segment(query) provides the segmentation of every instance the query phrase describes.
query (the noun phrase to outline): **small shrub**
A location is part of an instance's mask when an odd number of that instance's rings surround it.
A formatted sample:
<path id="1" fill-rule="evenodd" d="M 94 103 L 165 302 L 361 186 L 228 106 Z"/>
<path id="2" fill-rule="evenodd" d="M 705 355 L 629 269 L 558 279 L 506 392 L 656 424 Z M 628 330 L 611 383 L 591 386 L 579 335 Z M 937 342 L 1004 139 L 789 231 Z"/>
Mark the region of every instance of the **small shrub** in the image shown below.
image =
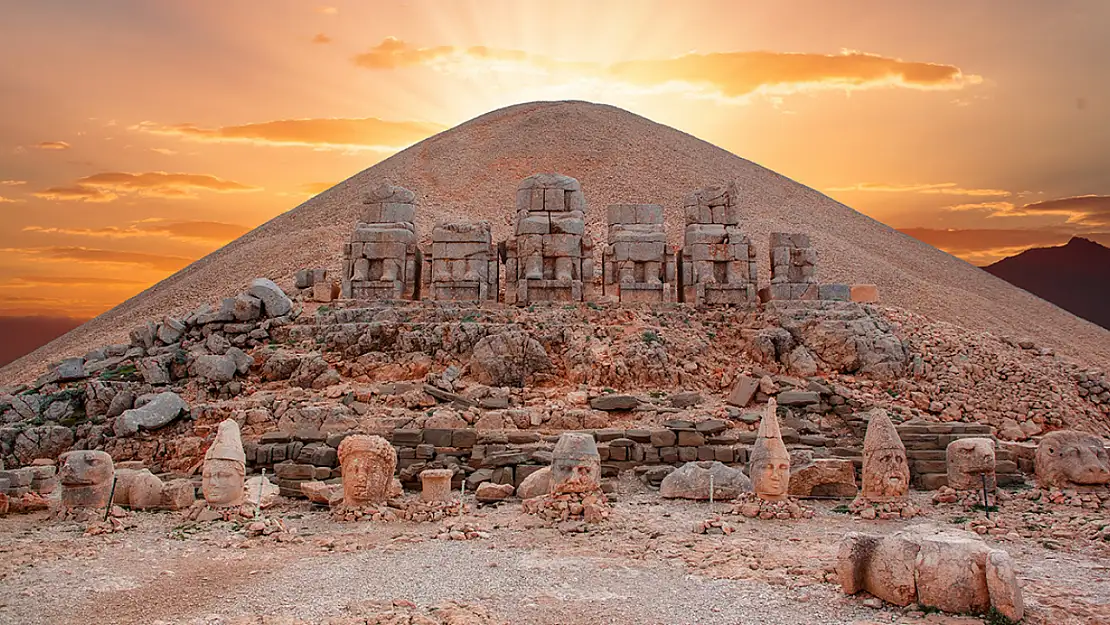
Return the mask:
<path id="1" fill-rule="evenodd" d="M 1001 614 L 995 607 L 991 607 L 990 609 L 984 617 L 984 621 L 985 625 L 1016 625 L 1016 622 Z"/>
<path id="2" fill-rule="evenodd" d="M 848 504 L 839 504 L 834 507 L 831 511 L 838 514 L 850 514 L 850 509 Z"/>
<path id="3" fill-rule="evenodd" d="M 961 525 L 968 522 L 969 518 L 965 516 L 958 516 L 950 519 L 950 523 Z"/>
<path id="4" fill-rule="evenodd" d="M 642 339 L 645 344 L 663 343 L 663 339 L 654 331 L 649 330 L 645 330 L 642 334 Z"/>

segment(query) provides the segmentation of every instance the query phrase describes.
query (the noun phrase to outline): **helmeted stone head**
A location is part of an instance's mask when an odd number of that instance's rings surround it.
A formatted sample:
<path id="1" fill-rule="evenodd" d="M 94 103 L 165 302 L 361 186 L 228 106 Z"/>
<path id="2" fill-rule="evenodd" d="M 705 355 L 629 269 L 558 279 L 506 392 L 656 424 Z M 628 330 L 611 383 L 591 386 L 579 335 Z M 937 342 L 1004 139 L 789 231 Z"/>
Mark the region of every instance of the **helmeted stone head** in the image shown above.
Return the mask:
<path id="1" fill-rule="evenodd" d="M 995 486 L 995 468 L 996 460 L 993 440 L 985 438 L 965 438 L 952 441 L 946 449 L 946 462 L 948 486 L 957 490 L 978 490 L 983 488 L 985 475 L 987 488 L 992 490 Z"/>
<path id="2" fill-rule="evenodd" d="M 786 500 L 789 488 L 790 466 L 790 456 L 783 442 L 777 416 L 777 402 L 772 398 L 765 407 L 749 462 L 749 472 L 753 490 L 758 497 L 765 500 L 776 501 Z"/>
<path id="3" fill-rule="evenodd" d="M 1035 472 L 1039 485 L 1044 488 L 1078 488 L 1087 489 L 1101 487 L 1110 483 L 1110 462 L 1104 445 L 1101 439 L 1091 434 L 1072 430 L 1063 430 L 1045 435 L 1038 446 L 1035 458 Z"/>
<path id="4" fill-rule="evenodd" d="M 346 437 L 339 445 L 338 456 L 342 469 L 344 492 L 344 505 L 352 507 L 384 502 L 390 498 L 390 492 L 397 463 L 397 455 L 392 445 L 380 436 L 355 435 Z"/>
<path id="5" fill-rule="evenodd" d="M 909 488 L 910 474 L 906 450 L 893 424 L 884 410 L 876 409 L 871 412 L 870 419 L 864 442 L 862 475 L 863 477 L 862 496 L 873 501 L 887 501 L 906 497 Z"/>
<path id="6" fill-rule="evenodd" d="M 219 424 L 215 440 L 206 452 L 202 478 L 202 492 L 208 505 L 216 507 L 225 507 L 242 505 L 244 499 L 245 459 L 238 423 L 234 420 L 228 419 Z"/>
<path id="7" fill-rule="evenodd" d="M 552 452 L 553 456 L 551 471 L 552 492 L 559 493 L 592 492 L 600 489 L 600 457 L 594 437 L 588 433 L 562 433 Z"/>
<path id="8" fill-rule="evenodd" d="M 101 508 L 106 507 L 111 496 L 111 490 L 114 473 L 114 464 L 110 455 L 103 451 L 85 450 L 63 453 L 58 459 L 63 463 L 58 475 L 62 486 L 61 500 L 63 505 L 69 508 Z"/>

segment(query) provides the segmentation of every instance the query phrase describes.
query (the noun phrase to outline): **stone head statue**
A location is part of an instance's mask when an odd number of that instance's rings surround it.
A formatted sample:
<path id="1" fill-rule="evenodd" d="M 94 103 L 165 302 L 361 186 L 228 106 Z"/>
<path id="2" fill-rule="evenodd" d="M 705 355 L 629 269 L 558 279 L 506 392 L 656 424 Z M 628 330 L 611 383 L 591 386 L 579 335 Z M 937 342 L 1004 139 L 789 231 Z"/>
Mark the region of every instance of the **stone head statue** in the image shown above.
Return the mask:
<path id="1" fill-rule="evenodd" d="M 749 462 L 749 472 L 753 490 L 758 497 L 765 500 L 776 501 L 786 500 L 789 487 L 790 465 L 790 456 L 783 442 L 777 416 L 777 403 L 773 397 L 765 407 Z"/>
<path id="2" fill-rule="evenodd" d="M 1110 483 L 1110 462 L 1105 448 L 1101 439 L 1091 434 L 1072 430 L 1063 430 L 1045 435 L 1038 446 L 1035 458 L 1035 472 L 1039 485 L 1044 488 L 1075 488 L 1088 489 L 1105 485 Z"/>
<path id="3" fill-rule="evenodd" d="M 245 472 L 245 454 L 242 445 L 238 423 L 229 419 L 219 424 L 215 440 L 206 452 L 202 480 L 202 490 L 205 500 L 210 506 L 219 507 L 237 506 L 243 504 Z"/>
<path id="4" fill-rule="evenodd" d="M 557 493 L 590 492 L 600 489 L 600 456 L 593 436 L 585 433 L 564 433 L 560 437 L 552 453 L 551 478 L 552 492 Z"/>
<path id="5" fill-rule="evenodd" d="M 878 409 L 872 411 L 864 442 L 862 475 L 863 477 L 862 496 L 873 501 L 887 501 L 906 497 L 909 488 L 910 474 L 905 448 L 894 426 L 885 411 Z"/>
<path id="6" fill-rule="evenodd" d="M 58 475 L 62 486 L 61 499 L 64 506 L 70 508 L 101 508 L 106 507 L 111 497 L 111 491 L 114 472 L 114 464 L 109 454 L 103 451 L 82 450 L 63 453 L 59 459 L 63 463 Z"/>
<path id="7" fill-rule="evenodd" d="M 353 507 L 387 501 L 390 497 L 390 491 L 397 462 L 397 455 L 392 445 L 380 436 L 355 435 L 344 438 L 338 449 L 338 456 L 342 469 L 344 492 L 344 505 Z"/>
<path id="8" fill-rule="evenodd" d="M 946 448 L 946 461 L 948 486 L 957 490 L 978 490 L 982 488 L 985 475 L 988 490 L 995 488 L 995 454 L 993 440 L 985 438 L 966 438 L 953 441 Z"/>

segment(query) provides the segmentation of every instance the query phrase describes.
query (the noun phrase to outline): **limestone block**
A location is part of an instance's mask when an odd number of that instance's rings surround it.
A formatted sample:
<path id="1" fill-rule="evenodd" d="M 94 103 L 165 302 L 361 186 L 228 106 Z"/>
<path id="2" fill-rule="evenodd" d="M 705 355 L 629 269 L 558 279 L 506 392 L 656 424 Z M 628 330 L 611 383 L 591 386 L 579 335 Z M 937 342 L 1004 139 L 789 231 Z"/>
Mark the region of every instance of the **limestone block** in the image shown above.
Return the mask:
<path id="1" fill-rule="evenodd" d="M 698 500 L 708 500 L 710 496 L 710 478 L 712 477 L 713 498 L 717 501 L 736 498 L 743 493 L 752 491 L 751 480 L 739 469 L 733 468 L 716 461 L 688 462 L 663 478 L 660 487 L 660 495 L 665 498 L 680 498 Z"/>
<path id="2" fill-rule="evenodd" d="M 1012 560 L 1007 552 L 1000 550 L 992 550 L 987 557 L 986 570 L 986 579 L 991 605 L 1000 613 L 1015 623 L 1021 621 L 1024 616 L 1024 606 L 1020 583 L 1017 579 Z"/>
<path id="3" fill-rule="evenodd" d="M 248 293 L 262 301 L 266 315 L 270 317 L 280 317 L 288 314 L 292 308 L 292 302 L 276 283 L 268 279 L 262 278 L 256 278 L 252 282 Z"/>
<path id="4" fill-rule="evenodd" d="M 943 534 L 918 538 L 920 548 L 915 563 L 915 579 L 918 603 L 935 607 L 947 612 L 962 613 L 985 613 L 990 607 L 990 597 L 986 576 L 986 562 L 991 548 L 975 538 Z"/>
<path id="5" fill-rule="evenodd" d="M 421 500 L 431 502 L 441 502 L 450 501 L 451 497 L 451 482 L 453 475 L 453 471 L 449 469 L 429 469 L 421 472 L 420 477 L 422 484 Z"/>
<path id="6" fill-rule="evenodd" d="M 858 491 L 853 461 L 846 459 L 833 459 L 815 459 L 807 464 L 794 468 L 791 473 L 789 485 L 789 493 L 793 496 L 803 497 L 818 496 L 841 497 L 851 497 L 856 495 Z"/>
<path id="7" fill-rule="evenodd" d="M 871 303 L 875 303 L 879 301 L 879 296 L 877 286 L 873 285 L 853 284 L 850 288 L 850 300 L 856 302 Z"/>
<path id="8" fill-rule="evenodd" d="M 114 427 L 116 435 L 123 437 L 134 435 L 139 429 L 150 430 L 157 429 L 166 425 L 188 410 L 188 406 L 183 399 L 173 392 L 165 392 L 157 395 L 150 401 L 141 407 L 125 411 L 116 421 Z"/>

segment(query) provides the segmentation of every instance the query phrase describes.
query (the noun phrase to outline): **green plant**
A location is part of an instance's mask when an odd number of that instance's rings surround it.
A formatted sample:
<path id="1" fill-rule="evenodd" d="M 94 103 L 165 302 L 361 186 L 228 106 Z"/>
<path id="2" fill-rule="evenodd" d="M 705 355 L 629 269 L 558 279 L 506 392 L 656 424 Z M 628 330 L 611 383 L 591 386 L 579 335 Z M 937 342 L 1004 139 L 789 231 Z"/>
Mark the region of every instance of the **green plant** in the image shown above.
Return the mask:
<path id="1" fill-rule="evenodd" d="M 616 393 L 615 389 L 609 388 L 610 387 L 606 387 L 602 389 L 602 393 L 609 394 Z"/>
<path id="2" fill-rule="evenodd" d="M 995 607 L 991 607 L 984 617 L 984 621 L 985 625 L 1016 625 L 1017 622 L 1000 613 Z"/>
<path id="3" fill-rule="evenodd" d="M 838 514 L 850 514 L 850 509 L 848 504 L 841 503 L 834 507 L 831 511 Z"/>
<path id="4" fill-rule="evenodd" d="M 979 511 L 998 512 L 998 505 L 991 505 L 985 506 L 981 504 L 977 503 L 972 506 L 973 510 Z"/>
<path id="5" fill-rule="evenodd" d="M 107 381 L 136 381 L 139 379 L 137 367 L 133 364 L 127 364 L 112 368 L 108 368 L 101 372 L 100 379 Z"/>
<path id="6" fill-rule="evenodd" d="M 601 309 L 599 305 L 594 302 L 589 302 L 587 305 L 590 309 L 595 310 L 599 310 Z"/>
<path id="7" fill-rule="evenodd" d="M 963 524 L 968 522 L 969 518 L 965 516 L 958 516 L 950 519 L 950 522 L 954 524 Z"/>
<path id="8" fill-rule="evenodd" d="M 654 331 L 650 330 L 645 330 L 642 334 L 642 339 L 645 344 L 663 343 L 663 339 Z"/>
<path id="9" fill-rule="evenodd" d="M 474 314 L 472 313 L 463 317 L 461 321 L 465 323 L 475 322 L 478 317 Z"/>
<path id="10" fill-rule="evenodd" d="M 565 310 L 575 310 L 576 308 L 576 306 L 572 305 L 564 305 L 563 308 Z"/>

